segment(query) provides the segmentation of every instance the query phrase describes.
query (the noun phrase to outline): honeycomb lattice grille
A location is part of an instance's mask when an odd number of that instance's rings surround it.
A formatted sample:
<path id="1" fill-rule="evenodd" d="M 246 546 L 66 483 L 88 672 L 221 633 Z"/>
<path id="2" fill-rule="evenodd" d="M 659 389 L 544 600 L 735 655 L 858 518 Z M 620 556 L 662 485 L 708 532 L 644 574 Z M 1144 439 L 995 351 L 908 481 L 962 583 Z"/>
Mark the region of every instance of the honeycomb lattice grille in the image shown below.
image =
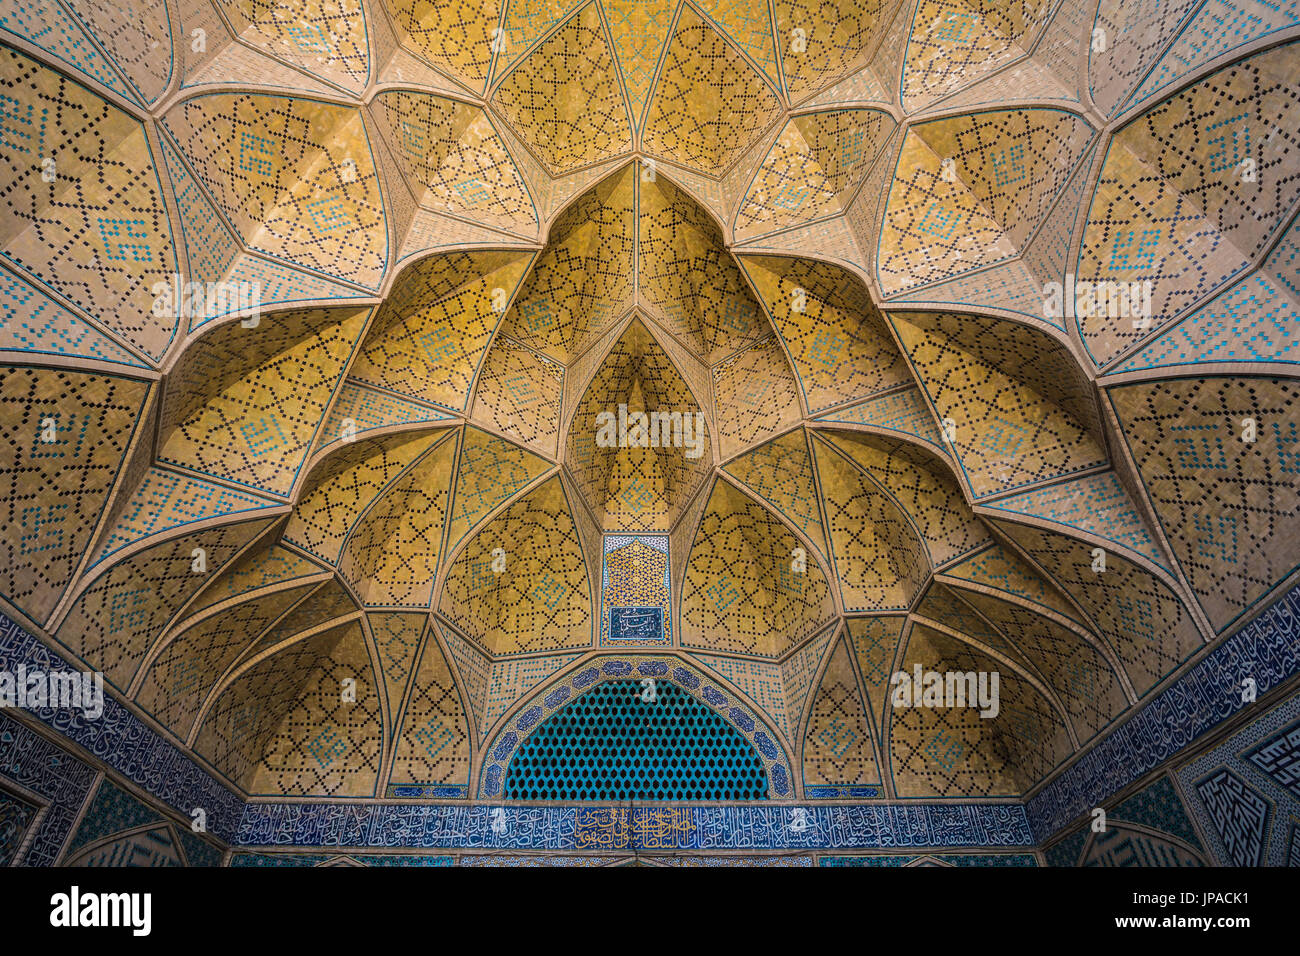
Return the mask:
<path id="1" fill-rule="evenodd" d="M 655 682 L 652 701 L 641 681 L 609 681 L 581 696 L 549 718 L 522 745 L 508 767 L 504 795 L 507 799 L 581 801 L 641 800 L 688 801 L 735 801 L 767 799 L 768 785 L 763 762 L 746 739 L 723 718 L 667 680 Z"/>

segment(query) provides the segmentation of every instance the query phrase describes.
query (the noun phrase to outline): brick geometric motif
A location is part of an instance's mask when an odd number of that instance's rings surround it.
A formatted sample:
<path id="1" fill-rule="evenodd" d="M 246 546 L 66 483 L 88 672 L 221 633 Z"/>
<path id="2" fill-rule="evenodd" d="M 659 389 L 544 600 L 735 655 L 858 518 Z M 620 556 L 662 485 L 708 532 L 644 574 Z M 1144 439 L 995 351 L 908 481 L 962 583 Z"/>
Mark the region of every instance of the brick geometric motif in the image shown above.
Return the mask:
<path id="1" fill-rule="evenodd" d="M 888 114 L 878 110 L 855 109 L 826 111 L 791 118 L 767 154 L 736 214 L 735 231 L 739 238 L 748 238 L 843 211 L 897 125 Z"/>
<path id="2" fill-rule="evenodd" d="M 853 407 L 823 415 L 817 420 L 858 424 L 907 433 L 940 446 L 943 440 L 932 413 L 925 403 L 920 390 L 912 386 L 867 401 Z"/>
<path id="3" fill-rule="evenodd" d="M 0 593 L 37 621 L 44 621 L 71 580 L 81 555 L 88 548 L 140 416 L 150 387 L 144 383 L 101 375 L 5 366 L 0 369 L 0 432 L 5 450 L 0 476 L 4 504 L 0 508 L 0 522 L 5 530 L 0 542 Z"/>
<path id="4" fill-rule="evenodd" d="M 450 418 L 447 414 L 402 398 L 345 380 L 341 387 L 318 436 L 316 452 L 338 441 L 349 440 L 369 430 L 426 422 L 432 423 Z"/>
<path id="5" fill-rule="evenodd" d="M 1002 229 L 956 172 L 945 177 L 943 161 L 952 157 L 941 156 L 922 136 L 918 128 L 911 129 L 904 140 L 879 229 L 877 272 L 882 291 L 887 295 L 1007 259 L 1017 251 Z"/>
<path id="6" fill-rule="evenodd" d="M 428 607 L 437 571 L 457 448 L 453 437 L 449 436 L 428 452 L 385 489 L 353 527 L 339 561 L 339 571 L 366 606 Z"/>
<path id="7" fill-rule="evenodd" d="M 1234 284 L 1209 303 L 1201 307 L 1136 354 L 1118 364 L 1117 371 L 1226 362 L 1271 362 L 1300 363 L 1300 220 L 1296 219 L 1261 268 Z"/>
<path id="8" fill-rule="evenodd" d="M 701 0 L 699 5 L 703 12 L 729 36 L 763 71 L 776 87 L 780 82 L 772 33 L 773 27 L 770 12 L 766 5 L 748 0 Z"/>
<path id="9" fill-rule="evenodd" d="M 1105 658 L 1080 635 L 1048 618 L 1013 603 L 973 592 L 965 592 L 963 598 L 1010 639 L 1054 691 L 1067 712 L 1081 745 L 1095 736 L 1124 710 L 1128 704 L 1116 675 Z"/>
<path id="10" fill-rule="evenodd" d="M 414 91 L 393 90 L 378 94 L 373 114 L 385 123 L 394 154 L 405 170 L 407 182 L 424 186 L 421 204 L 480 222 L 524 229 L 535 228 L 537 217 L 528 191 L 503 142 L 481 109 L 458 101 Z"/>
<path id="11" fill-rule="evenodd" d="M 648 108 L 643 144 L 646 151 L 711 174 L 720 173 L 758 138 L 762 130 L 776 119 L 781 104 L 769 86 L 717 30 L 688 6 L 682 9 L 674 36 L 669 43 Z M 710 97 L 702 98 L 699 92 L 702 87 L 710 89 Z"/>
<path id="12" fill-rule="evenodd" d="M 570 424 L 564 460 L 577 487 L 607 531 L 667 531 L 710 469 L 709 433 L 701 418 L 700 440 L 704 451 L 698 458 L 688 458 L 683 435 L 683 447 L 601 447 L 596 443 L 599 433 L 598 416 L 607 413 L 617 417 L 620 404 L 625 404 L 629 412 L 680 412 L 683 417 L 696 415 L 701 408 L 674 363 L 638 318 L 632 322 L 607 355 L 578 404 Z"/>
<path id="13" fill-rule="evenodd" d="M 944 574 L 1005 592 L 1046 607 L 1068 618 L 1077 619 L 1077 613 L 1050 583 L 1013 551 L 994 540 L 990 547 L 952 567 L 945 569 Z"/>
<path id="14" fill-rule="evenodd" d="M 494 72 L 497 77 L 501 76 L 537 43 L 538 39 L 569 18 L 581 0 L 507 0 L 503 26 L 504 36 Z"/>
<path id="15" fill-rule="evenodd" d="M 1095 627 L 1115 651 L 1138 695 L 1143 695 L 1204 644 L 1190 615 L 1177 596 L 1159 578 L 1114 552 L 1107 552 L 1105 572 L 1093 572 L 1092 544 L 1052 532 L 1004 521 L 994 522 L 1081 605 Z"/>
<path id="16" fill-rule="evenodd" d="M 1047 0 L 941 0 L 921 0 L 916 9 L 902 77 L 902 100 L 909 110 L 919 109 L 938 98 L 1021 56 L 1032 46 L 1033 34 L 1047 19 L 1053 5 Z"/>
<path id="17" fill-rule="evenodd" d="M 896 653 L 906 619 L 902 617 L 874 616 L 847 619 L 848 639 L 862 677 L 868 702 L 868 710 L 879 719 L 887 700 Z"/>
<path id="18" fill-rule="evenodd" d="M 976 498 L 1105 464 L 1107 456 L 1099 443 L 1100 423 L 1093 388 L 1067 349 L 1041 333 L 1015 323 L 975 315 L 891 313 L 895 328 L 940 418 L 953 420 L 952 449 L 959 458 L 965 478 Z"/>
<path id="19" fill-rule="evenodd" d="M 638 193 L 638 294 L 647 307 L 706 364 L 711 365 L 769 334 L 768 326 L 733 257 L 726 251 L 720 229 L 703 207 L 661 175 L 653 182 L 640 182 Z"/>
<path id="20" fill-rule="evenodd" d="M 1189 75 L 1201 66 L 1231 50 L 1239 48 L 1258 38 L 1300 23 L 1300 2 L 1296 0 L 1211 0 L 1199 8 L 1135 93 L 1132 102 L 1141 102 L 1166 87 Z"/>
<path id="21" fill-rule="evenodd" d="M 988 268 L 920 289 L 891 299 L 891 304 L 898 306 L 908 303 L 936 303 L 1001 309 L 1016 312 L 1034 319 L 1046 321 L 1061 329 L 1061 320 L 1044 314 L 1044 287 L 1037 275 L 1022 258 L 1001 262 Z M 1065 204 L 1057 207 L 1063 217 Z"/>
<path id="22" fill-rule="evenodd" d="M 842 268 L 813 260 L 766 257 L 744 257 L 740 258 L 791 355 L 811 413 L 908 383 L 912 380 L 882 318 L 861 281 Z"/>
<path id="23" fill-rule="evenodd" d="M 176 319 L 153 314 L 154 284 L 169 281 L 178 264 L 161 189 L 145 130 L 139 121 L 50 69 L 6 47 L 0 49 L 0 87 L 16 92 L 0 106 L 0 169 L 9 187 L 0 218 L 0 255 L 64 295 L 156 361 L 160 360 L 172 338 Z"/>
<path id="24" fill-rule="evenodd" d="M 1112 115 L 1127 97 L 1162 51 L 1176 35 L 1187 16 L 1197 5 L 1196 0 L 1177 0 L 1156 4 L 1138 4 L 1120 0 L 1102 0 L 1092 29 L 1102 31 L 1106 41 L 1104 50 L 1093 51 L 1088 58 L 1088 80 L 1092 99 L 1104 115 Z"/>
<path id="25" fill-rule="evenodd" d="M 1064 726 L 1045 699 L 1034 688 L 995 660 L 973 650 L 967 645 L 927 627 L 914 625 L 902 668 L 910 674 L 918 663 L 928 672 L 999 672 L 1000 705 L 998 716 L 984 719 L 974 707 L 893 707 L 890 732 L 895 788 L 900 797 L 1018 794 L 1028 790 L 1071 751 Z"/>
<path id="26" fill-rule="evenodd" d="M 220 282 L 243 253 L 240 241 L 206 194 L 198 179 L 191 171 L 169 140 L 161 139 L 162 152 L 180 219 L 187 257 L 188 282 Z M 195 328 L 216 317 L 203 308 L 191 316 L 190 329 Z M 267 303 L 277 299 L 265 287 L 260 290 L 260 302 Z"/>
<path id="27" fill-rule="evenodd" d="M 1066 186 L 1023 252 L 1022 261 L 1035 277 L 1034 291 L 1040 294 L 1040 301 L 1036 304 L 1025 302 L 1022 308 L 1035 319 L 1042 319 L 1062 330 L 1065 325 L 1064 319 L 1047 315 L 1041 297 L 1046 282 L 1063 281 L 1070 268 L 1076 220 L 1081 207 L 1087 202 L 1094 185 L 1093 173 L 1098 147 L 1091 144 L 1085 151 Z"/>
<path id="28" fill-rule="evenodd" d="M 535 657 L 496 661 L 492 664 L 490 682 L 480 732 L 485 735 L 505 712 L 532 689 L 540 685 L 552 675 L 577 659 L 579 655 L 558 655 L 560 656 Z"/>
<path id="29" fill-rule="evenodd" d="M 451 661 L 463 687 L 470 722 L 476 727 L 482 726 L 491 678 L 492 660 L 475 644 L 459 636 L 449 628 L 439 623 L 437 629 L 445 641 Z"/>
<path id="30" fill-rule="evenodd" d="M 1253 378 L 1180 379 L 1125 387 L 1111 393 L 1128 442 L 1172 549 L 1216 630 L 1221 629 L 1268 593 L 1300 563 L 1300 532 L 1295 519 L 1300 505 L 1300 384 L 1288 380 Z M 1257 440 L 1249 443 L 1242 440 L 1242 421 L 1253 418 L 1257 423 Z"/>
<path id="31" fill-rule="evenodd" d="M 625 103 L 618 83 L 616 67 L 595 4 L 590 2 L 555 34 L 545 41 L 505 78 L 492 95 L 493 104 L 553 174 L 558 175 L 583 165 L 600 162 L 631 149 L 631 132 Z"/>
<path id="32" fill-rule="evenodd" d="M 808 555 L 804 572 L 794 570 L 792 553 L 801 543 L 768 510 L 749 500 L 724 481 L 716 481 L 693 545 L 685 573 L 681 606 L 681 643 L 688 647 L 748 654 L 765 658 L 777 658 L 824 625 L 834 614 L 829 588 L 819 565 Z"/>
<path id="33" fill-rule="evenodd" d="M 847 102 L 861 102 L 866 101 L 889 102 L 893 96 L 870 68 L 852 73 L 842 81 L 801 104 L 808 107 L 817 106 L 830 106 Z M 883 46 L 879 53 L 883 55 L 887 52 Z"/>
<path id="34" fill-rule="evenodd" d="M 119 502 L 120 509 L 94 560 L 97 564 L 121 548 L 154 534 L 185 524 L 209 518 L 268 507 L 272 502 L 191 477 L 152 467 L 146 473 L 143 481 L 125 502 Z"/>
<path id="35" fill-rule="evenodd" d="M 1166 562 L 1136 508 L 1130 495 L 1113 471 L 1106 471 L 1047 486 L 998 500 L 992 507 L 1042 518 L 1107 539 L 1141 555 L 1156 564 L 1164 566 Z"/>
<path id="36" fill-rule="evenodd" d="M 670 2 L 639 0 L 603 0 L 602 4 L 628 100 L 633 123 L 639 127 L 661 52 L 667 39 L 675 8 Z"/>
<path id="37" fill-rule="evenodd" d="M 814 689 L 814 682 L 827 648 L 836 634 L 836 628 L 830 627 L 784 658 L 779 665 L 785 697 L 785 708 L 790 724 L 791 739 L 796 738 L 803 724 L 804 709 L 810 694 Z"/>
<path id="38" fill-rule="evenodd" d="M 934 565 L 943 564 L 988 542 L 988 531 L 969 509 L 961 490 L 947 466 L 928 452 L 910 444 L 881 436 L 848 432 L 837 433 L 821 432 L 822 436 L 830 437 L 837 448 L 851 458 L 882 486 L 909 515 L 920 533 Z"/>
<path id="39" fill-rule="evenodd" d="M 468 408 L 472 383 L 501 315 L 493 307 L 514 293 L 531 257 L 517 252 L 456 252 L 429 256 L 403 271 L 379 310 L 349 377 L 359 382 L 460 411 Z"/>
<path id="40" fill-rule="evenodd" d="M 8 3 L 0 12 L 0 29 L 27 40 L 71 68 L 130 100 L 132 95 L 127 84 L 114 68 L 111 62 L 91 40 L 83 27 L 68 10 L 58 3 Z"/>
<path id="41" fill-rule="evenodd" d="M 27 283 L 8 271 L 0 268 L 0 349 L 26 351 L 50 355 L 88 358 L 111 363 L 147 368 L 146 361 L 132 353 L 91 322 L 58 304 L 35 286 Z"/>
<path id="42" fill-rule="evenodd" d="M 727 465 L 726 471 L 744 483 L 768 501 L 801 530 L 824 552 L 826 545 L 825 532 L 819 509 L 812 459 L 802 429 L 797 430 L 762 445 Z"/>
<path id="43" fill-rule="evenodd" d="M 186 738 L 203 702 L 226 671 L 269 625 L 312 589 L 305 585 L 276 592 L 238 604 L 220 613 L 212 615 L 172 636 L 150 666 L 136 694 L 136 702 L 161 724 L 182 739 Z"/>
<path id="44" fill-rule="evenodd" d="M 564 369 L 558 364 L 509 339 L 498 337 L 487 354 L 476 388 L 473 414 L 476 420 L 487 420 L 499 430 L 540 449 L 552 458 L 557 455 L 562 388 Z"/>
<path id="45" fill-rule="evenodd" d="M 385 6 L 391 16 L 403 46 L 441 70 L 447 71 L 477 92 L 484 89 L 493 58 L 492 31 L 498 24 L 499 8 L 498 0 L 391 0 Z"/>
<path id="46" fill-rule="evenodd" d="M 634 191 L 635 169 L 627 166 L 582 194 L 551 224 L 547 247 L 542 251 L 502 324 L 502 333 L 566 365 L 593 343 L 605 329 L 633 303 Z"/>
<path id="47" fill-rule="evenodd" d="M 786 711 L 785 687 L 780 666 L 769 662 L 729 657 L 716 657 L 700 654 L 695 657 L 723 677 L 758 705 L 770 717 L 788 740 L 792 734 Z"/>
<path id="48" fill-rule="evenodd" d="M 552 218 L 579 194 L 610 174 L 613 163 L 602 163 L 580 169 L 556 179 L 549 178 L 542 168 L 513 137 L 509 137 L 512 149 L 512 158 L 527 175 L 526 180 L 532 192 L 540 215 L 546 218 Z M 503 125 L 503 131 L 508 131 L 509 127 Z"/>
<path id="49" fill-rule="evenodd" d="M 799 420 L 801 413 L 798 400 L 797 385 L 784 352 L 776 338 L 772 337 L 739 353 L 713 369 L 714 403 L 723 457 L 729 456 Z"/>
<path id="50" fill-rule="evenodd" d="M 992 649 L 1022 668 L 1026 672 L 1033 674 L 1036 668 L 1018 647 L 974 610 L 973 603 L 967 603 L 972 596 L 969 592 L 959 592 L 936 583 L 931 585 L 914 611 L 916 619 L 923 618 L 956 632 L 957 636 L 969 642 L 978 642 Z"/>
<path id="51" fill-rule="evenodd" d="M 245 252 L 235 259 L 227 276 L 228 281 L 255 284 L 261 289 L 263 305 L 321 299 L 345 299 L 362 297 L 363 293 L 355 288 L 309 274 L 291 266 L 273 262 Z M 193 329 L 204 323 L 197 316 L 190 324 Z"/>
<path id="52" fill-rule="evenodd" d="M 246 792 L 257 795 L 364 797 L 374 796 L 383 734 L 380 705 L 371 665 L 359 624 L 352 623 L 300 641 L 252 666 L 225 689 L 205 720 L 196 742 L 196 750 Z M 340 690 L 345 679 L 355 680 L 356 702 L 345 701 Z"/>
<path id="53" fill-rule="evenodd" d="M 879 257 L 879 241 L 883 225 L 883 212 L 887 207 L 887 202 L 897 165 L 906 136 L 896 133 L 885 145 L 879 160 L 870 170 L 864 183 L 851 203 L 841 222 L 847 227 L 859 250 L 864 269 L 869 272 L 876 270 Z"/>
<path id="54" fill-rule="evenodd" d="M 1086 151 L 1093 129 L 1081 118 L 1063 110 L 1023 109 L 984 112 L 924 123 L 911 129 L 903 145 L 882 226 L 878 270 L 883 291 L 887 294 L 1003 260 L 1020 250 L 1067 184 L 1072 170 Z"/>
<path id="55" fill-rule="evenodd" d="M 438 611 L 450 622 L 498 655 L 591 646 L 594 618 L 588 574 L 576 527 L 557 475 L 512 504 L 472 538 L 448 571 Z M 493 550 L 499 548 L 505 553 L 505 571 L 493 571 Z"/>
<path id="56" fill-rule="evenodd" d="M 169 377 L 162 422 L 159 460 L 286 497 L 291 491 L 368 316 L 368 310 L 317 310 L 264 316 L 256 328 L 245 328 L 242 322 L 233 322 L 206 333 L 201 347 L 186 350 Z"/>
<path id="57" fill-rule="evenodd" d="M 818 692 L 814 695 L 803 746 L 803 770 L 805 786 L 879 784 L 880 778 L 868 721 L 848 651 L 842 642 L 836 641 Z"/>
<path id="58" fill-rule="evenodd" d="M 106 5 L 68 0 L 68 6 L 84 23 L 96 40 L 114 60 L 142 100 L 150 104 L 155 103 L 167 87 L 175 56 L 165 0 L 126 0 L 122 4 Z"/>
<path id="59" fill-rule="evenodd" d="M 1093 360 L 1102 366 L 1241 272 L 1283 226 L 1300 192 L 1300 133 L 1278 119 L 1300 110 L 1300 59 L 1296 45 L 1286 45 L 1259 54 L 1217 72 L 1188 89 L 1156 105 L 1121 130 L 1113 140 L 1093 198 L 1076 272 L 1080 281 L 1152 282 L 1151 323 L 1147 329 L 1136 328 L 1132 318 L 1101 316 L 1079 318 L 1080 333 Z"/>
<path id="60" fill-rule="evenodd" d="M 816 457 L 839 585 L 846 610 L 876 610 L 905 609 L 919 590 L 929 567 L 924 544 L 907 518 L 876 483 L 819 438 L 814 438 Z"/>
<path id="61" fill-rule="evenodd" d="M 464 432 L 448 531 L 448 546 L 453 547 L 480 523 L 489 512 L 507 500 L 549 468 L 544 460 L 504 440 L 469 426 Z"/>
<path id="62" fill-rule="evenodd" d="M 358 609 L 356 603 L 336 577 L 320 585 L 290 611 L 282 617 L 258 639 L 257 643 L 241 656 L 241 662 L 246 662 L 259 653 L 288 641 L 302 633 L 343 617 L 353 615 Z"/>
<path id="63" fill-rule="evenodd" d="M 471 756 L 469 732 L 463 705 L 449 666 L 434 636 L 430 630 L 402 718 L 402 725 L 396 741 L 390 783 L 417 783 L 468 784 Z M 380 642 L 380 651 L 383 658 L 385 644 Z M 396 707 L 396 699 L 390 696 L 391 706 Z M 404 636 L 411 630 L 407 626 L 403 632 Z M 402 646 L 404 651 L 408 643 L 404 640 Z"/>
<path id="64" fill-rule="evenodd" d="M 361 114 L 354 109 L 297 98 L 242 93 L 203 95 L 172 108 L 164 123 L 187 160 L 249 247 L 274 257 L 373 288 L 379 285 L 387 260 L 387 229 L 378 179 Z"/>
<path id="65" fill-rule="evenodd" d="M 894 5 L 884 0 L 831 0 L 827 3 L 808 0 L 775 0 L 774 7 L 782 69 L 791 100 L 797 102 L 843 76 L 848 68 L 883 33 Z M 792 33 L 798 27 L 806 32 L 806 47 L 799 53 L 793 48 Z"/>
<path id="66" fill-rule="evenodd" d="M 331 563 L 337 561 L 348 533 L 355 522 L 386 486 L 444 434 L 445 430 L 399 434 L 349 443 L 340 447 L 311 473 L 300 492 L 297 502 L 284 533 L 284 539 Z"/>
<path id="67" fill-rule="evenodd" d="M 366 84 L 369 74 L 366 25 L 362 4 L 357 0 L 216 0 L 246 39 L 267 48 L 281 59 L 359 94 Z"/>
<path id="68" fill-rule="evenodd" d="M 201 594 L 189 610 L 196 613 L 221 602 L 269 585 L 319 573 L 322 569 L 305 558 L 278 544 L 267 547 L 258 546 L 248 551 L 222 569 Z"/>
<path id="69" fill-rule="evenodd" d="M 218 574 L 222 566 L 268 525 L 265 520 L 246 520 L 187 534 L 149 548 L 102 571 L 99 577 L 78 597 L 57 631 L 58 640 L 91 668 L 104 671 L 106 682 L 124 691 L 149 648 L 184 603 Z M 207 553 L 207 575 L 193 572 L 193 549 L 201 547 Z"/>
<path id="70" fill-rule="evenodd" d="M 891 767 L 897 794 L 908 797 L 941 797 L 949 793 L 986 796 L 998 793 L 1015 793 L 1019 788 L 1015 758 L 999 741 L 990 720 L 981 719 L 973 708 L 892 707 L 892 700 L 885 710 L 890 743 Z M 915 663 L 930 671 L 997 671 L 999 662 L 970 650 L 968 646 L 933 629 L 914 625 L 901 669 L 911 674 Z"/>

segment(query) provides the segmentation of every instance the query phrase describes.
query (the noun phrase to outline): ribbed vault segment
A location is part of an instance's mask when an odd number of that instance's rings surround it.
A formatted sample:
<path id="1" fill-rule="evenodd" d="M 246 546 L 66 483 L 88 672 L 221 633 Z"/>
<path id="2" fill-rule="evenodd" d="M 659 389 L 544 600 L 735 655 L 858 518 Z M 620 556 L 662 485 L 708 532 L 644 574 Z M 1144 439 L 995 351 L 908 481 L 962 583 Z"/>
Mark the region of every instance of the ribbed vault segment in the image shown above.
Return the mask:
<path id="1" fill-rule="evenodd" d="M 710 435 L 700 404 L 668 355 L 638 318 L 634 318 L 606 356 L 577 406 L 569 426 L 565 463 L 604 530 L 668 530 L 680 515 L 680 502 L 689 501 L 710 467 Z M 662 412 L 675 418 L 649 421 L 649 412 Z"/>

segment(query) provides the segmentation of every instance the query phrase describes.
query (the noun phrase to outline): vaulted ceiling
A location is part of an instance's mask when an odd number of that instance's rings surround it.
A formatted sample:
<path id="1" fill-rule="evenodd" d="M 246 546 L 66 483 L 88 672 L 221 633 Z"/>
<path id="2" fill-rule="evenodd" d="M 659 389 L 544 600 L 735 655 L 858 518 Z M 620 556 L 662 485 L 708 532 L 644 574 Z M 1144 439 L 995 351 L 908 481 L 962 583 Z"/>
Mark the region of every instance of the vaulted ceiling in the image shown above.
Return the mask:
<path id="1" fill-rule="evenodd" d="M 14 612 L 245 794 L 278 796 L 489 795 L 489 757 L 575 672 L 620 654 L 673 659 L 759 722 L 792 770 L 787 796 L 1022 797 L 1257 607 L 1300 563 L 1300 365 L 1300 9 L 1297 4 L 1014 0 L 699 0 L 313 0 L 130 0 L 0 1 L 2 225 L 0 596 Z M 1000 672 L 1001 713 L 890 707 L 889 676 L 914 669 Z M 700 415 L 700 452 L 600 443 L 599 422 L 620 407 Z M 1150 315 L 1137 320 L 1071 309 L 1079 283 L 1149 283 Z M 659 607 L 662 627 L 646 639 L 615 633 L 611 608 Z M 228 291 L 257 287 L 256 308 Z"/>

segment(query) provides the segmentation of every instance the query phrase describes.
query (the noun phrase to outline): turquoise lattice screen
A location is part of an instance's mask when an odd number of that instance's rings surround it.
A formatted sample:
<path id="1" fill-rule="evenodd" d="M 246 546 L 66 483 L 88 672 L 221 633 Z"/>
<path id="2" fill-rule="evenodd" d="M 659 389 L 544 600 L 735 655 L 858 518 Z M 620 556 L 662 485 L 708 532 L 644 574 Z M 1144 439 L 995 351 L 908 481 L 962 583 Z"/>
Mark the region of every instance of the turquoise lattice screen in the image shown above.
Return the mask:
<path id="1" fill-rule="evenodd" d="M 654 687 L 654 700 L 644 700 L 641 681 L 624 680 L 601 683 L 548 718 L 521 746 L 508 767 L 504 795 L 507 799 L 582 801 L 654 800 L 673 801 L 742 801 L 767 799 L 768 784 L 763 762 L 745 737 L 722 717 L 672 683 L 661 680 Z"/>

